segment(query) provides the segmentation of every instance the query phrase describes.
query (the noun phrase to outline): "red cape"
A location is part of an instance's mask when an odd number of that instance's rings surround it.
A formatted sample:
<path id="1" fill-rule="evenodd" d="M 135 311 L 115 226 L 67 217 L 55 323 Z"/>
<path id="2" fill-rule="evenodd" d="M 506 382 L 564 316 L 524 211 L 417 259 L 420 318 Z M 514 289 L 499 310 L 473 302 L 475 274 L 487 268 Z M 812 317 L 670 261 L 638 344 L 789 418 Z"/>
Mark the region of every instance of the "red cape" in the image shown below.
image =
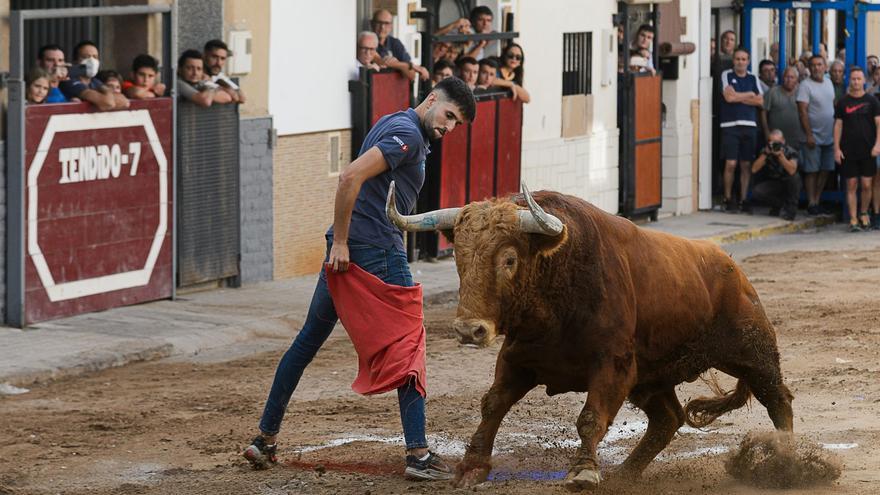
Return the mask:
<path id="1" fill-rule="evenodd" d="M 391 285 L 351 263 L 347 272 L 333 272 L 329 265 L 325 265 L 328 287 L 337 313 L 353 344 L 358 355 L 359 373 L 351 387 L 355 392 L 366 395 L 383 393 L 400 387 L 411 377 L 416 377 L 416 388 L 422 396 L 426 396 L 426 356 L 425 331 L 423 323 L 422 288 L 420 284 L 410 287 Z"/>

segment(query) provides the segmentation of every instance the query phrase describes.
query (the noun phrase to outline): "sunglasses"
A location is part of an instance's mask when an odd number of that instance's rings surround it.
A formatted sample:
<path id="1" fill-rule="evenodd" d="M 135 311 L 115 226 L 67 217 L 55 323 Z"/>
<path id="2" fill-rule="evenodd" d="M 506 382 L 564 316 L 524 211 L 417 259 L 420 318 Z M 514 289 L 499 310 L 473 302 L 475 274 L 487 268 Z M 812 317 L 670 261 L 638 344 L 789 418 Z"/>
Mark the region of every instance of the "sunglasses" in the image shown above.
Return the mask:
<path id="1" fill-rule="evenodd" d="M 523 59 L 522 55 L 510 54 L 508 54 L 504 56 L 506 57 L 504 58 L 509 59 L 521 61 Z"/>

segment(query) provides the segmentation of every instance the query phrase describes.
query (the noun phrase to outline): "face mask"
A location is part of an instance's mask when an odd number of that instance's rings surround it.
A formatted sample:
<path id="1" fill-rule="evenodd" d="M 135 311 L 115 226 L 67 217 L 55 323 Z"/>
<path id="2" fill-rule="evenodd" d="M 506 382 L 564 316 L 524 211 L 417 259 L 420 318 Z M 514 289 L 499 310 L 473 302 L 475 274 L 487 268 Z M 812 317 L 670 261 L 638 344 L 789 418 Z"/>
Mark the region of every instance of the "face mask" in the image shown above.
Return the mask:
<path id="1" fill-rule="evenodd" d="M 100 64 L 99 60 L 94 58 L 88 58 L 82 61 L 81 61 L 80 65 L 84 66 L 84 75 L 89 78 L 93 78 L 97 74 L 99 70 Z"/>

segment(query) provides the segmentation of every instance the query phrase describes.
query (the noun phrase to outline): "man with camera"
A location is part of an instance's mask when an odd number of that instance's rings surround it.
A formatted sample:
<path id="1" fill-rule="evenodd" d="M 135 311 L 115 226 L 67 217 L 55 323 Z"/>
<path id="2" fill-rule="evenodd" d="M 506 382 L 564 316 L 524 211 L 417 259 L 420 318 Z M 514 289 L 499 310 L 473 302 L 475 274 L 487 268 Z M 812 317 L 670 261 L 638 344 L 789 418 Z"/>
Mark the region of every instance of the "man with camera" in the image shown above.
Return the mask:
<path id="1" fill-rule="evenodd" d="M 761 152 L 752 165 L 751 171 L 755 179 L 755 184 L 752 191 L 753 199 L 758 202 L 770 205 L 770 216 L 778 215 L 785 220 L 791 221 L 795 220 L 800 187 L 800 183 L 797 174 L 797 160 L 798 152 L 793 148 L 785 144 L 785 137 L 780 129 L 772 129 L 769 134 L 767 145 Z"/>

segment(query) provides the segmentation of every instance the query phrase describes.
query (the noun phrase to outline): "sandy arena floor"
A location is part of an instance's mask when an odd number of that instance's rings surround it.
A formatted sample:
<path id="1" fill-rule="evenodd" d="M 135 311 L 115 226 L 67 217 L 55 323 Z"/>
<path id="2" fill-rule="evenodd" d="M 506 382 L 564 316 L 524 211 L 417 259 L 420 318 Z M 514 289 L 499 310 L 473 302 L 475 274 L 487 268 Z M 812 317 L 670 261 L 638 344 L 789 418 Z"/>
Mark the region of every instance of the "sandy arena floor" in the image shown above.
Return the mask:
<path id="1" fill-rule="evenodd" d="M 233 494 L 340 493 L 365 494 L 455 492 L 450 483 L 413 483 L 402 479 L 402 451 L 395 393 L 366 398 L 354 394 L 349 387 L 356 370 L 356 356 L 344 333 L 331 339 L 308 370 L 294 398 L 282 432 L 280 456 L 285 465 L 266 472 L 252 472 L 238 454 L 252 436 L 278 360 L 287 343 L 271 342 L 271 351 L 233 360 L 217 355 L 137 364 L 34 387 L 27 394 L 0 397 L 0 494 Z M 877 301 L 880 276 L 880 252 L 824 252 L 760 255 L 743 263 L 778 331 L 785 379 L 795 395 L 796 430 L 836 453 L 844 464 L 843 476 L 833 485 L 784 493 L 880 494 L 880 356 L 880 330 Z M 493 480 L 478 489 L 486 493 L 566 493 L 559 482 L 579 441 L 573 425 L 585 397 L 574 393 L 550 398 L 539 388 L 514 407 L 502 426 L 496 443 Z M 451 335 L 455 303 L 428 307 L 428 430 L 433 449 L 455 462 L 463 453 L 466 442 L 478 423 L 478 404 L 490 384 L 498 343 L 487 349 L 460 348 Z M 684 427 L 636 485 L 602 487 L 598 493 L 773 493 L 739 483 L 726 473 L 722 463 L 748 431 L 769 431 L 772 426 L 764 408 L 753 399 L 749 407 L 724 416 L 704 432 Z M 645 429 L 645 415 L 625 405 L 599 451 L 607 468 L 621 462 Z M 681 401 L 710 392 L 698 382 L 678 388 Z"/>

